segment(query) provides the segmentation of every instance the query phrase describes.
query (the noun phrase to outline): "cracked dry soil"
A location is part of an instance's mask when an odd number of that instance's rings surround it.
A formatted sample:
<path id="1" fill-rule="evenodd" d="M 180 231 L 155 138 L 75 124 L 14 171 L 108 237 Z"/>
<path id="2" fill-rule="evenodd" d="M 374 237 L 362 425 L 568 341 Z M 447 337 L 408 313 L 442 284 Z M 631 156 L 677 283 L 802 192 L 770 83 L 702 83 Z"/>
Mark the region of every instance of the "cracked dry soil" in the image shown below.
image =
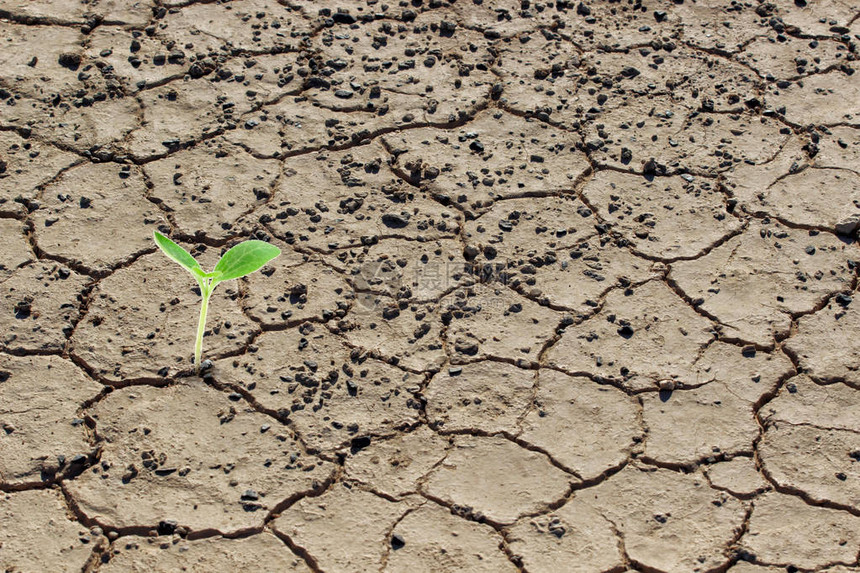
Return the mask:
<path id="1" fill-rule="evenodd" d="M 860 200 L 860 4 L 851 0 L 0 0 L 0 571 L 9 572 L 237 571 L 498 573 L 860 572 L 860 305 L 856 297 Z M 199 297 L 188 275 L 157 253 L 150 236 L 158 228 L 211 267 L 225 249 L 246 237 L 270 241 L 284 252 L 259 274 L 225 285 L 214 295 L 204 350 L 213 365 L 200 378 L 191 371 L 191 348 Z"/>

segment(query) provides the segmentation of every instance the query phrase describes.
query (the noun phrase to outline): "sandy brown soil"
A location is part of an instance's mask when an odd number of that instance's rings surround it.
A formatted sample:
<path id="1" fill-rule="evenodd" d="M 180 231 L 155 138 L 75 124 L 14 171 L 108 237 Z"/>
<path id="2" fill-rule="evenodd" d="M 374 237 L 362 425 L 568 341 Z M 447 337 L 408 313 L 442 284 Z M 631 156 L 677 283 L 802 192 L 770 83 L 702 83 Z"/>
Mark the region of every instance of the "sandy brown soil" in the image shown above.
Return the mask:
<path id="1" fill-rule="evenodd" d="M 856 303 L 860 201 L 860 3 L 852 0 L 0 0 L 0 572 L 173 572 L 177 571 L 647 573 L 860 572 L 860 312 Z M 152 231 L 167 233 L 210 267 L 227 248 L 247 237 L 270 241 L 284 253 L 261 272 L 216 290 L 203 351 L 211 363 L 201 378 L 190 367 L 199 296 L 190 277 L 156 250 Z"/>

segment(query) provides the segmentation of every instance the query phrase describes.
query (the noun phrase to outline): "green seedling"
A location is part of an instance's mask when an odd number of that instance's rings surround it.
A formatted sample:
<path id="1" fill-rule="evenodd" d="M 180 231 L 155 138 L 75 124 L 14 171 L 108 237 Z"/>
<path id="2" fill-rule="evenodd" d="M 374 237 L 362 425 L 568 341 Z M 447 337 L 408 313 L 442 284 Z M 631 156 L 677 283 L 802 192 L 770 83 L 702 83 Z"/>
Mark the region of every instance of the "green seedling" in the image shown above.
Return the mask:
<path id="1" fill-rule="evenodd" d="M 205 272 L 191 254 L 162 234 L 155 230 L 153 239 L 166 256 L 174 261 L 192 274 L 200 288 L 202 299 L 194 352 L 194 370 L 199 373 L 203 338 L 209 300 L 216 286 L 221 282 L 240 278 L 256 271 L 282 253 L 278 247 L 259 240 L 249 240 L 236 245 L 227 251 L 218 262 L 212 272 Z"/>

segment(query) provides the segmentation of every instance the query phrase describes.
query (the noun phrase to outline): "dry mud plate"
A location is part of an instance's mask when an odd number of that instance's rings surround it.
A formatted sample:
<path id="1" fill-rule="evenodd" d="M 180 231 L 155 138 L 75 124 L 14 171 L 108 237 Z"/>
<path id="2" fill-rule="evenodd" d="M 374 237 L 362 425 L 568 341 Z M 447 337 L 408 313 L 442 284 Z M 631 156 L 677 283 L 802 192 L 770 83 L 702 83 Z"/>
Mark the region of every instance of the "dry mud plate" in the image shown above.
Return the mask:
<path id="1" fill-rule="evenodd" d="M 860 2 L 847 0 L 0 0 L 0 572 L 34 572 L 569 573 L 860 573 L 860 247 Z M 190 277 L 156 250 L 155 230 L 171 237 L 210 269 L 227 249 L 248 238 L 273 243 L 283 254 L 254 275 L 222 285 L 213 296 L 204 341 L 205 370 L 197 376 L 191 362 L 200 294 Z"/>

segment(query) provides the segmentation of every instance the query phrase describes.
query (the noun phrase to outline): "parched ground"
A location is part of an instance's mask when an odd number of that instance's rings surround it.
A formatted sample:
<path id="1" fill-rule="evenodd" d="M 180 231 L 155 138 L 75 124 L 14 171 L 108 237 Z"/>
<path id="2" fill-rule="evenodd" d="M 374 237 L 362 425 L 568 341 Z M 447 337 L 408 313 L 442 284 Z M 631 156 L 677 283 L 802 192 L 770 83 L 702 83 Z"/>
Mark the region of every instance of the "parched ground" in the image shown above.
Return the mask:
<path id="1" fill-rule="evenodd" d="M 336 0 L 0 0 L 0 570 L 7 572 L 530 572 L 860 572 L 860 302 L 856 301 L 860 215 L 860 5 L 854 0 Z M 219 287 L 213 300 L 204 350 L 212 365 L 198 378 L 190 365 L 199 296 L 190 277 L 156 250 L 152 231 L 167 233 L 210 268 L 225 249 L 248 237 L 273 242 L 284 254 L 254 276 Z"/>

